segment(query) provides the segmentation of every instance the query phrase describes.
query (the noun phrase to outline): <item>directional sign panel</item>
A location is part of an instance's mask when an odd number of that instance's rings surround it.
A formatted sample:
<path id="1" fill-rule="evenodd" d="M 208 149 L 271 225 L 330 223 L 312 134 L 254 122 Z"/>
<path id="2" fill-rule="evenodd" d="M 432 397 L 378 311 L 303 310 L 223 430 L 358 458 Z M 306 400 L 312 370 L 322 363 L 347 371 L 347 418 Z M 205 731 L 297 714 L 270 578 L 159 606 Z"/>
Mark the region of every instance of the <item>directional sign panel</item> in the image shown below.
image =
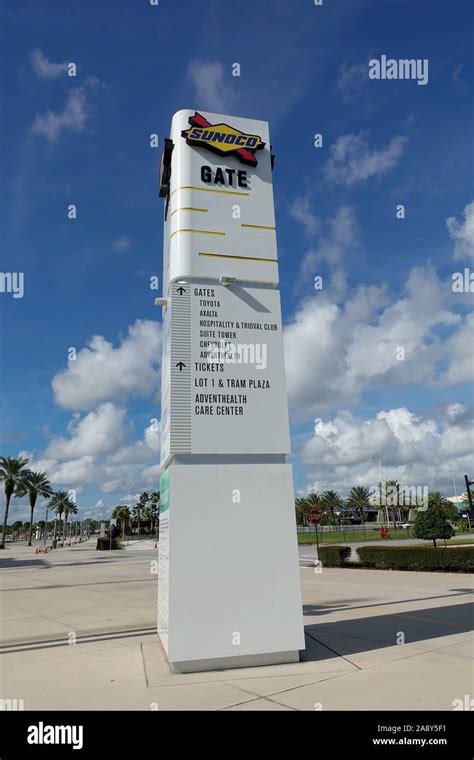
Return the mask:
<path id="1" fill-rule="evenodd" d="M 178 453 L 205 454 L 285 454 L 290 451 L 279 293 L 270 288 L 235 285 L 227 287 L 208 282 L 192 283 L 173 283 L 168 317 L 171 329 L 165 328 L 165 341 L 169 341 L 163 373 L 169 373 L 170 382 L 164 378 L 165 401 L 170 394 L 171 415 L 166 411 L 163 424 L 164 430 L 170 429 L 170 442 L 165 457 Z"/>
<path id="2" fill-rule="evenodd" d="M 161 423 L 161 491 L 158 579 L 158 632 L 172 670 L 183 672 L 297 662 L 304 643 L 291 466 L 285 463 L 290 444 L 280 302 L 277 244 L 272 181 L 273 162 L 268 122 L 187 109 L 174 115 L 169 139 L 166 143 L 159 195 L 164 198 L 162 378 Z M 270 540 L 262 543 L 261 535 L 270 529 Z"/>

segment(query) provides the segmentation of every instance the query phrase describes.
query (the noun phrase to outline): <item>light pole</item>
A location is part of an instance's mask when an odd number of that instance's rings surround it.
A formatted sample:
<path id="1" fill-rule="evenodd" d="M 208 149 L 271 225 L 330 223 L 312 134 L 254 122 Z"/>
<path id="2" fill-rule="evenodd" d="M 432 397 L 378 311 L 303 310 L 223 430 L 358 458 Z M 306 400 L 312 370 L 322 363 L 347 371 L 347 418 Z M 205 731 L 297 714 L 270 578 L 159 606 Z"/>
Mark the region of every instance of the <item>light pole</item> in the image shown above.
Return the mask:
<path id="1" fill-rule="evenodd" d="M 387 528 L 389 528 L 390 524 L 387 501 L 386 496 L 386 488 L 384 485 L 384 473 L 383 468 L 382 459 L 380 456 L 381 483 L 383 490 L 384 488 L 385 504 L 385 508 L 387 524 Z"/>
<path id="2" fill-rule="evenodd" d="M 48 515 L 49 507 L 47 503 L 46 507 L 45 520 L 44 537 L 43 546 L 46 546 L 47 538 L 47 527 Z"/>
<path id="3" fill-rule="evenodd" d="M 52 543 L 53 547 L 54 550 L 56 548 L 56 544 L 57 526 L 57 513 L 56 513 L 54 521 L 53 539 Z"/>

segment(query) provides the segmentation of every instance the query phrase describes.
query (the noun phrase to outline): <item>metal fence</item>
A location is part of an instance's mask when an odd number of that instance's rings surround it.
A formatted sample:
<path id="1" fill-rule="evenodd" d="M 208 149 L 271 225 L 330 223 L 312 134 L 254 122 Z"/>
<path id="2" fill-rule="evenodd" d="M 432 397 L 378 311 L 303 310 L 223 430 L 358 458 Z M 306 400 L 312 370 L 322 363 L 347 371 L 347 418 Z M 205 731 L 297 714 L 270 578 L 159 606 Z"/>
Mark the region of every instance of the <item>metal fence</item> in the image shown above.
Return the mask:
<path id="1" fill-rule="evenodd" d="M 383 525 L 388 523 L 381 523 L 371 522 L 358 525 L 346 525 L 348 524 L 340 525 L 318 525 L 318 533 L 345 532 L 350 532 L 379 531 Z M 315 526 L 305 526 L 297 525 L 297 533 L 315 533 Z M 389 527 L 393 527 L 393 523 L 389 522 Z"/>

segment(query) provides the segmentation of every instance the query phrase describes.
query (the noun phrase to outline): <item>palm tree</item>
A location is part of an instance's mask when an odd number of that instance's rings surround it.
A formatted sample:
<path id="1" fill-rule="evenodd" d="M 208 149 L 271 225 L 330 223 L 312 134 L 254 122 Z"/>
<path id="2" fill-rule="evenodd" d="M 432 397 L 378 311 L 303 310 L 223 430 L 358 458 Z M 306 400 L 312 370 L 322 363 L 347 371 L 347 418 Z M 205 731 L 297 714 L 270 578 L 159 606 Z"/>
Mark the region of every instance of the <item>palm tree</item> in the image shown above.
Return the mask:
<path id="1" fill-rule="evenodd" d="M 319 508 L 320 504 L 320 496 L 315 492 L 310 492 L 306 497 L 306 501 L 310 508 L 311 509 Z"/>
<path id="2" fill-rule="evenodd" d="M 50 507 L 51 511 L 55 511 L 58 517 L 61 523 L 61 517 L 65 510 L 66 506 L 68 506 L 72 503 L 69 497 L 68 492 L 64 491 L 57 491 L 53 493 L 50 503 Z M 53 540 L 57 539 L 56 538 L 56 521 L 54 531 Z"/>
<path id="3" fill-rule="evenodd" d="M 359 513 L 363 524 L 364 522 L 364 507 L 368 506 L 369 504 L 371 494 L 368 488 L 361 486 L 355 486 L 351 488 L 345 503 L 350 507 L 354 509 L 354 511 Z"/>
<path id="4" fill-rule="evenodd" d="M 78 514 L 78 508 L 74 502 L 70 498 L 69 501 L 64 508 L 64 524 L 63 543 L 65 542 L 67 529 L 67 520 L 69 514 Z M 69 546 L 70 544 L 72 542 L 69 542 Z"/>
<path id="5" fill-rule="evenodd" d="M 23 481 L 17 485 L 15 492 L 15 498 L 21 498 L 28 495 L 30 508 L 30 517 L 28 547 L 32 545 L 33 516 L 36 503 L 38 496 L 48 500 L 54 492 L 47 477 L 46 473 L 35 471 L 28 471 Z"/>
<path id="6" fill-rule="evenodd" d="M 125 532 L 126 526 L 130 519 L 130 511 L 128 506 L 124 505 L 117 505 L 114 509 L 112 513 L 112 518 L 116 519 L 120 522 L 122 529 L 122 541 L 125 537 Z"/>
<path id="7" fill-rule="evenodd" d="M 434 507 L 440 509 L 448 521 L 452 521 L 458 517 L 459 513 L 456 507 L 442 494 L 438 491 L 428 492 L 428 507 Z"/>
<path id="8" fill-rule="evenodd" d="M 313 508 L 320 508 L 320 498 L 316 492 L 311 492 L 305 496 L 295 498 L 295 510 L 297 521 L 299 520 L 303 526 L 308 526 L 309 514 Z"/>
<path id="9" fill-rule="evenodd" d="M 428 497 L 428 507 L 432 507 L 431 506 L 443 509 L 450 506 L 450 504 L 444 495 L 437 491 L 432 491 L 434 492 L 429 492 Z"/>
<path id="10" fill-rule="evenodd" d="M 140 537 L 141 523 L 141 517 L 144 510 L 150 498 L 148 492 L 143 492 L 140 496 L 139 500 L 133 509 L 133 517 L 137 520 L 138 524 L 138 537 Z"/>
<path id="11" fill-rule="evenodd" d="M 392 511 L 393 528 L 396 528 L 397 520 L 397 509 L 399 508 L 400 498 L 400 490 L 401 486 L 397 480 L 387 480 L 378 484 L 380 495 L 380 503 L 381 505 L 385 504 L 386 507 L 390 506 Z M 387 514 L 387 520 L 388 518 L 388 512 Z"/>
<path id="12" fill-rule="evenodd" d="M 332 521 L 334 524 L 335 520 L 334 513 L 336 509 L 340 509 L 343 505 L 343 500 L 340 495 L 336 491 L 332 490 L 326 490 L 320 497 L 319 502 L 322 509 L 330 512 Z"/>
<path id="13" fill-rule="evenodd" d="M 151 533 L 154 534 L 154 530 L 155 524 L 158 514 L 158 510 L 156 504 L 148 504 L 144 510 L 144 518 L 150 522 L 151 529 Z"/>
<path id="14" fill-rule="evenodd" d="M 0 549 L 5 549 L 5 543 L 6 531 L 10 502 L 11 498 L 16 488 L 20 486 L 27 473 L 26 466 L 30 460 L 21 457 L 17 458 L 9 457 L 0 457 L 0 480 L 4 485 L 4 489 L 6 502 L 5 506 L 2 537 L 0 547 Z"/>
<path id="15" fill-rule="evenodd" d="M 391 501 L 392 509 L 393 527 L 396 528 L 397 522 L 397 517 L 399 520 L 400 496 L 400 490 L 401 486 L 397 480 L 387 480 L 385 486 L 386 484 L 386 495 L 388 492 L 389 498 Z"/>
<path id="16" fill-rule="evenodd" d="M 305 497 L 297 497 L 295 500 L 295 511 L 297 522 L 299 522 L 303 525 L 306 525 L 306 516 L 308 511 L 308 506 L 307 501 Z"/>
<path id="17" fill-rule="evenodd" d="M 152 526 L 152 533 L 155 533 L 155 523 L 158 522 L 157 529 L 157 535 L 159 530 L 159 514 L 160 492 L 152 492 L 149 501 L 148 515 L 151 520 Z"/>

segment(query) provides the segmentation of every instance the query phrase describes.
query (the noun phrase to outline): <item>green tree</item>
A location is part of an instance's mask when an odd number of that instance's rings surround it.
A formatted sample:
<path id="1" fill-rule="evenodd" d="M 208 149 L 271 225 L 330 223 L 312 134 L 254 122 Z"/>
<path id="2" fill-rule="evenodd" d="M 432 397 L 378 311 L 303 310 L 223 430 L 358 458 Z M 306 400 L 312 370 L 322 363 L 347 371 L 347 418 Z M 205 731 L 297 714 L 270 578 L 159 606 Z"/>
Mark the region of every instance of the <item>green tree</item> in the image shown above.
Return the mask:
<path id="1" fill-rule="evenodd" d="M 67 525 L 68 515 L 78 514 L 78 508 L 76 504 L 69 498 L 69 503 L 66 504 L 64 508 L 64 523 L 63 544 L 66 539 Z"/>
<path id="2" fill-rule="evenodd" d="M 339 494 L 339 493 L 333 490 L 327 490 L 321 494 L 319 501 L 320 507 L 325 511 L 329 511 L 331 515 L 331 519 L 333 524 L 335 523 L 335 511 L 343 507 L 343 500 Z"/>
<path id="3" fill-rule="evenodd" d="M 305 497 L 297 497 L 295 500 L 295 512 L 296 520 L 297 524 L 306 525 L 306 518 L 305 516 L 307 507 L 307 503 Z"/>
<path id="4" fill-rule="evenodd" d="M 450 505 L 448 501 L 445 496 L 438 491 L 430 491 L 428 494 L 428 507 L 433 506 L 439 508 L 444 509 Z"/>
<path id="5" fill-rule="evenodd" d="M 153 535 L 155 532 L 155 526 L 159 518 L 159 509 L 158 505 L 160 500 L 160 492 L 154 492 L 150 495 L 148 503 L 145 508 L 144 513 L 146 519 L 150 520 L 151 524 L 151 531 Z"/>
<path id="6" fill-rule="evenodd" d="M 66 506 L 70 506 L 72 503 L 69 496 L 68 492 L 64 491 L 57 491 L 53 493 L 50 502 L 50 507 L 51 511 L 55 511 L 59 519 L 59 532 L 61 532 L 61 517 L 65 510 Z M 54 535 L 53 539 L 56 539 L 56 524 L 55 526 Z"/>
<path id="7" fill-rule="evenodd" d="M 434 506 L 440 508 L 448 521 L 453 522 L 458 520 L 460 516 L 459 511 L 445 496 L 438 491 L 428 492 L 428 506 Z"/>
<path id="8" fill-rule="evenodd" d="M 384 505 L 391 508 L 392 515 L 393 527 L 396 528 L 397 520 L 397 514 L 400 504 L 400 498 L 401 486 L 397 480 L 388 480 L 378 483 L 380 499 L 380 506 Z"/>
<path id="9" fill-rule="evenodd" d="M 22 498 L 27 495 L 29 500 L 30 510 L 29 536 L 28 541 L 28 546 L 32 546 L 33 517 L 35 507 L 38 497 L 48 499 L 53 495 L 53 490 L 45 472 L 32 471 L 28 471 L 21 483 L 17 485 L 15 492 L 15 498 Z"/>
<path id="10" fill-rule="evenodd" d="M 448 539 L 452 537 L 454 533 L 452 526 L 448 522 L 442 507 L 436 505 L 428 506 L 427 511 L 418 511 L 414 525 L 414 537 L 426 540 L 432 540 L 436 549 L 436 539 Z"/>
<path id="11" fill-rule="evenodd" d="M 16 538 L 17 534 L 19 534 L 23 529 L 23 522 L 21 521 L 14 521 L 12 525 L 10 531 L 14 539 Z"/>
<path id="12" fill-rule="evenodd" d="M 308 505 L 310 510 L 320 508 L 320 497 L 316 492 L 312 491 L 306 497 L 306 501 Z"/>
<path id="13" fill-rule="evenodd" d="M 118 520 L 120 524 L 122 531 L 122 540 L 124 540 L 126 527 L 130 520 L 130 511 L 128 506 L 124 505 L 119 505 L 114 508 L 112 514 L 112 518 Z"/>
<path id="14" fill-rule="evenodd" d="M 311 510 L 319 505 L 319 496 L 314 492 L 302 497 L 297 497 L 295 500 L 295 511 L 297 523 L 306 526 L 309 524 L 309 514 Z"/>
<path id="15" fill-rule="evenodd" d="M 355 486 L 351 488 L 345 503 L 356 512 L 360 514 L 362 524 L 364 521 L 364 507 L 369 506 L 371 493 L 369 489 L 363 486 Z"/>
<path id="16" fill-rule="evenodd" d="M 138 537 L 140 536 L 141 524 L 141 518 L 150 498 L 149 494 L 146 492 L 144 492 L 140 495 L 139 500 L 132 511 L 133 518 L 137 520 L 138 526 Z"/>
<path id="17" fill-rule="evenodd" d="M 4 513 L 2 539 L 1 540 L 0 549 L 4 549 L 9 509 L 11 498 L 15 490 L 22 484 L 25 477 L 29 471 L 25 468 L 30 460 L 21 457 L 17 458 L 9 457 L 0 457 L 0 481 L 3 485 L 6 500 Z"/>

